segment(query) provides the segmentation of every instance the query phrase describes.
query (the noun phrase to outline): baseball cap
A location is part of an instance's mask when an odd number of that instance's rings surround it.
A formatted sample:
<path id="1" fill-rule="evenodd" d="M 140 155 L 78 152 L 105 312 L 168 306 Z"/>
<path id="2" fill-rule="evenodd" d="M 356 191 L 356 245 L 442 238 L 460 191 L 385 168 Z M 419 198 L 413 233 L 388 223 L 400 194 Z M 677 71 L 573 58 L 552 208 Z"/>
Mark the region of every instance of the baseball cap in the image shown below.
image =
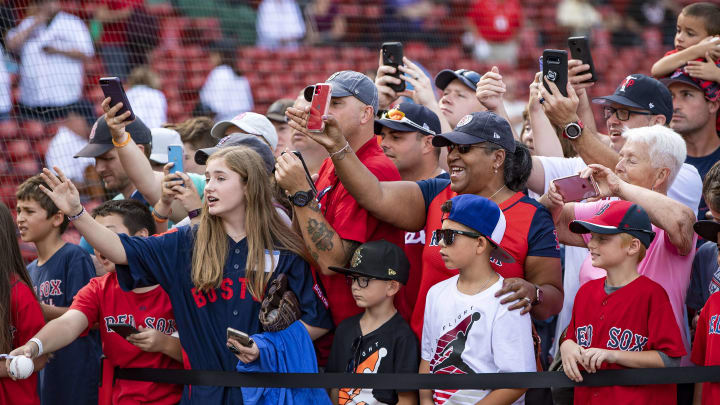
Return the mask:
<path id="1" fill-rule="evenodd" d="M 260 114 L 252 112 L 245 112 L 236 116 L 230 120 L 226 120 L 216 123 L 211 130 L 211 134 L 214 138 L 219 139 L 224 138 L 226 129 L 232 125 L 236 126 L 243 131 L 249 134 L 262 137 L 269 144 L 272 151 L 277 147 L 278 137 L 276 130 L 268 118 Z"/>
<path id="2" fill-rule="evenodd" d="M 503 118 L 489 111 L 477 112 L 464 116 L 458 123 L 453 131 L 435 136 L 432 141 L 433 145 L 437 147 L 447 146 L 451 144 L 474 144 L 482 142 L 492 142 L 502 147 L 510 153 L 515 153 L 515 140 L 509 123 Z"/>
<path id="3" fill-rule="evenodd" d="M 152 161 L 159 164 L 164 164 L 168 163 L 168 146 L 173 145 L 182 145 L 182 139 L 178 132 L 174 130 L 166 128 L 151 128 L 152 144 L 151 154 L 149 158 Z"/>
<path id="4" fill-rule="evenodd" d="M 572 232 L 581 234 L 593 232 L 603 234 L 610 234 L 627 233 L 640 240 L 647 249 L 649 247 L 655 236 L 649 216 L 643 208 L 636 204 L 622 200 L 606 202 L 594 216 L 587 220 L 574 220 L 569 224 L 569 228 Z"/>
<path id="5" fill-rule="evenodd" d="M 451 81 L 457 79 L 469 87 L 474 91 L 477 89 L 477 84 L 481 78 L 480 74 L 474 71 L 466 69 L 452 70 L 448 69 L 444 69 L 437 74 L 435 78 L 435 84 L 439 89 L 444 90 Z"/>
<path id="6" fill-rule="evenodd" d="M 654 115 L 665 115 L 667 124 L 671 121 L 673 112 L 672 96 L 667 87 L 657 80 L 642 74 L 630 74 L 620 84 L 612 95 L 601 97 L 593 98 L 593 103 L 602 104 L 616 103 L 625 106 L 639 109 L 649 111 Z"/>
<path id="7" fill-rule="evenodd" d="M 706 240 L 717 243 L 718 241 L 718 234 L 720 231 L 720 223 L 716 222 L 712 220 L 700 220 L 695 223 L 693 227 L 696 233 L 701 237 Z"/>
<path id="8" fill-rule="evenodd" d="M 194 156 L 195 162 L 200 165 L 205 165 L 210 155 L 222 148 L 236 146 L 247 146 L 254 150 L 259 154 L 263 161 L 268 173 L 272 173 L 275 165 L 275 159 L 269 146 L 255 135 L 240 133 L 234 133 L 222 138 L 215 147 L 205 148 L 197 150 Z"/>
<path id="9" fill-rule="evenodd" d="M 365 104 L 372 106 L 376 113 L 379 108 L 379 101 L 377 88 L 373 82 L 365 75 L 359 72 L 346 70 L 333 73 L 325 82 L 332 85 L 332 90 L 331 97 L 342 97 L 353 96 Z M 304 89 L 303 95 L 307 101 L 312 101 L 314 86 L 309 86 Z"/>
<path id="10" fill-rule="evenodd" d="M 712 101 L 718 100 L 720 97 L 720 85 L 715 82 L 693 78 L 688 75 L 682 70 L 678 69 L 668 78 L 661 79 L 662 83 L 669 88 L 670 85 L 674 83 L 683 83 L 695 88 L 700 91 L 703 92 L 706 99 Z"/>
<path id="11" fill-rule="evenodd" d="M 95 121 L 90 133 L 88 140 L 88 144 L 75 154 L 74 158 L 82 157 L 95 158 L 113 149 L 112 137 L 108 126 L 103 115 Z M 140 118 L 136 116 L 135 120 L 124 128 L 131 136 L 135 143 L 144 145 L 152 143 L 152 137 L 150 129 L 144 124 Z"/>
<path id="12" fill-rule="evenodd" d="M 410 265 L 403 249 L 392 243 L 384 240 L 378 240 L 365 243 L 359 246 L 355 251 L 350 262 L 350 267 L 348 268 L 333 266 L 328 266 L 329 269 L 339 273 L 364 276 L 384 280 L 394 280 L 404 284 L 408 282 Z"/>
<path id="13" fill-rule="evenodd" d="M 288 107 L 292 107 L 294 103 L 294 99 L 284 98 L 276 101 L 271 104 L 266 114 L 267 118 L 272 121 L 284 123 L 288 122 L 285 112 Z"/>
<path id="14" fill-rule="evenodd" d="M 451 204 L 450 211 L 443 220 L 448 219 L 457 222 L 466 226 L 481 234 L 489 240 L 494 247 L 491 256 L 496 259 L 504 263 L 511 263 L 515 262 L 514 258 L 500 246 L 503 238 L 506 227 L 506 220 L 502 211 L 496 203 L 486 198 L 472 194 L 463 194 L 455 197 L 450 200 Z"/>
<path id="15" fill-rule="evenodd" d="M 375 119 L 375 133 L 380 134 L 383 127 L 387 127 L 393 130 L 405 132 L 413 132 L 418 131 L 426 135 L 435 135 L 441 133 L 441 127 L 439 119 L 435 113 L 426 107 L 410 102 L 403 102 L 395 108 L 383 114 L 382 119 Z"/>

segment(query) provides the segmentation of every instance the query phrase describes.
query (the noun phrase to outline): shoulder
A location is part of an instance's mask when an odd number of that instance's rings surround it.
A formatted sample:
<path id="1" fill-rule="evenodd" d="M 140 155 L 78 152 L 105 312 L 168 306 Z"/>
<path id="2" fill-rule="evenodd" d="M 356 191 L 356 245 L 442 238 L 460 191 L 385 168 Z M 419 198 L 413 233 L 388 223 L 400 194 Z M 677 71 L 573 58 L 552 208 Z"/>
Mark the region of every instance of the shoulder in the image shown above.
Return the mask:
<path id="1" fill-rule="evenodd" d="M 61 250 L 63 255 L 70 258 L 90 259 L 90 255 L 81 247 L 72 243 L 66 243 Z"/>
<path id="2" fill-rule="evenodd" d="M 394 163 L 385 155 L 374 137 L 357 151 L 358 159 L 381 181 L 393 181 L 402 180 Z"/>
<path id="3" fill-rule="evenodd" d="M 350 317 L 345 319 L 339 323 L 336 329 L 336 334 L 340 334 L 347 333 L 353 330 L 356 325 L 358 325 L 359 321 L 363 314 L 362 311 L 361 313 Z"/>
<path id="4" fill-rule="evenodd" d="M 607 277 L 603 277 L 601 278 L 588 281 L 579 288 L 576 296 L 586 298 L 591 294 L 596 292 L 604 288 L 604 284 Z"/>
<path id="5" fill-rule="evenodd" d="M 629 286 L 642 290 L 646 291 L 650 294 L 658 294 L 663 295 L 668 298 L 667 293 L 663 287 L 657 282 L 644 275 L 640 275 L 637 280 L 637 283 L 631 283 Z"/>
<path id="6" fill-rule="evenodd" d="M 716 244 L 711 242 L 704 242 L 697 250 L 695 256 L 695 260 L 699 262 L 705 261 L 711 258 L 717 258 L 718 248 Z M 717 266 L 717 263 L 713 262 L 714 263 L 706 263 L 712 266 Z M 704 263 L 698 263 L 701 264 L 706 264 Z"/>
<path id="7" fill-rule="evenodd" d="M 429 290 L 427 294 L 429 298 L 435 298 L 436 295 L 442 294 L 449 290 L 454 289 L 457 282 L 458 277 L 457 275 L 450 278 L 440 282 L 432 286 Z"/>

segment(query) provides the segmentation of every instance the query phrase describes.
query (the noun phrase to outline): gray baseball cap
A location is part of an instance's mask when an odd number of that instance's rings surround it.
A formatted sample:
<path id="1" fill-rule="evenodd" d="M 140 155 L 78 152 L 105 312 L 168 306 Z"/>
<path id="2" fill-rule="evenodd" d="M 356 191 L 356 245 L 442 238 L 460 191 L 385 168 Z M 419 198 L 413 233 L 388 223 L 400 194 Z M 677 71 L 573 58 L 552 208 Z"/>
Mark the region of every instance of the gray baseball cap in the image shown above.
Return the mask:
<path id="1" fill-rule="evenodd" d="M 376 114 L 379 108 L 379 100 L 377 88 L 373 82 L 365 75 L 359 72 L 346 70 L 334 73 L 325 81 L 332 85 L 332 97 L 342 97 L 353 96 L 365 104 L 372 106 Z M 314 86 L 307 86 L 304 91 L 304 96 L 307 101 L 312 101 Z"/>
<path id="2" fill-rule="evenodd" d="M 259 138 L 253 135 L 241 133 L 233 133 L 221 139 L 215 147 L 205 148 L 197 150 L 194 157 L 195 162 L 201 165 L 205 165 L 210 155 L 222 148 L 236 146 L 245 146 L 249 147 L 258 153 L 263 160 L 268 173 L 272 173 L 275 165 L 275 159 L 269 146 Z"/>

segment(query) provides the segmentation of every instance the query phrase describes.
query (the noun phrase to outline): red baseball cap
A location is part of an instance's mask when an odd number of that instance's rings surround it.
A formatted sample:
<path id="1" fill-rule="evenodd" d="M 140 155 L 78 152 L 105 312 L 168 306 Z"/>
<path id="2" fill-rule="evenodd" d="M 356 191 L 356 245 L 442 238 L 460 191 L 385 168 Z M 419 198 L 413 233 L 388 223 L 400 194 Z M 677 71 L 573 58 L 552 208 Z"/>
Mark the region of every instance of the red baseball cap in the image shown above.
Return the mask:
<path id="1" fill-rule="evenodd" d="M 622 200 L 606 202 L 594 216 L 587 220 L 575 220 L 570 223 L 569 227 L 572 232 L 581 234 L 593 232 L 603 234 L 610 234 L 627 233 L 640 240 L 647 249 L 650 246 L 655 236 L 649 216 L 643 208 L 636 204 Z"/>

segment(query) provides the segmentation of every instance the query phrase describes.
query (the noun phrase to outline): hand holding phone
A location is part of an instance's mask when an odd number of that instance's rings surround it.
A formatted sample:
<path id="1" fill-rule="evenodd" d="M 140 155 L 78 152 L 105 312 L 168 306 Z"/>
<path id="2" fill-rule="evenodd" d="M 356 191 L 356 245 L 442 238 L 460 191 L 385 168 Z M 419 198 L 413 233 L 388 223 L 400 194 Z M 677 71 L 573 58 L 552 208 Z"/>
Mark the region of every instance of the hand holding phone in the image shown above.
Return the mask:
<path id="1" fill-rule="evenodd" d="M 313 95 L 311 103 L 310 113 L 307 122 L 307 129 L 312 132 L 323 132 L 325 125 L 322 117 L 328 114 L 331 98 L 332 88 L 330 83 L 319 83 L 314 86 Z"/>
<path id="2" fill-rule="evenodd" d="M 403 63 L 403 46 L 401 42 L 384 42 L 381 48 L 383 65 L 391 66 L 396 68 L 396 72 L 390 76 L 392 76 L 401 80 L 400 84 L 387 84 L 394 92 L 403 92 L 406 88 L 406 83 L 400 76 L 401 72 L 397 68 Z"/>
<path id="3" fill-rule="evenodd" d="M 127 111 L 130 111 L 130 115 L 127 120 L 131 121 L 135 120 L 135 116 L 132 110 L 126 94 L 119 78 L 117 77 L 104 77 L 99 79 L 99 83 L 106 98 L 109 97 L 111 100 L 109 108 L 111 108 L 122 101 L 122 106 L 115 116 L 121 115 Z"/>
<path id="4" fill-rule="evenodd" d="M 173 166 L 170 168 L 169 173 L 183 172 L 183 145 L 168 145 L 168 163 L 172 162 Z"/>
<path id="5" fill-rule="evenodd" d="M 129 324 L 125 323 L 107 323 L 107 327 L 121 336 L 126 339 L 129 336 L 133 334 L 140 333 L 135 327 Z"/>
<path id="6" fill-rule="evenodd" d="M 548 92 L 552 95 L 552 93 L 546 81 L 553 81 L 563 96 L 567 98 L 568 68 L 568 55 L 566 51 L 562 50 L 558 50 L 546 49 L 543 53 L 542 61 L 543 75 L 543 84 Z"/>
<path id="7" fill-rule="evenodd" d="M 247 334 L 230 327 L 228 327 L 226 332 L 227 334 L 227 339 L 232 339 L 236 341 L 245 347 L 251 347 L 254 343 L 253 339 Z M 233 347 L 229 346 L 230 350 L 233 351 Z"/>
<path id="8" fill-rule="evenodd" d="M 553 181 L 558 192 L 563 198 L 564 202 L 575 202 L 599 196 L 599 192 L 597 184 L 591 176 L 588 178 L 583 178 L 579 174 L 555 179 Z"/>
<path id="9" fill-rule="evenodd" d="M 584 36 L 572 37 L 568 38 L 568 47 L 571 53 L 572 59 L 580 60 L 584 64 L 589 65 L 589 70 L 579 74 L 585 74 L 589 73 L 593 76 L 584 82 L 583 83 L 595 82 L 598 81 L 597 74 L 596 74 L 592 57 L 588 38 Z"/>

